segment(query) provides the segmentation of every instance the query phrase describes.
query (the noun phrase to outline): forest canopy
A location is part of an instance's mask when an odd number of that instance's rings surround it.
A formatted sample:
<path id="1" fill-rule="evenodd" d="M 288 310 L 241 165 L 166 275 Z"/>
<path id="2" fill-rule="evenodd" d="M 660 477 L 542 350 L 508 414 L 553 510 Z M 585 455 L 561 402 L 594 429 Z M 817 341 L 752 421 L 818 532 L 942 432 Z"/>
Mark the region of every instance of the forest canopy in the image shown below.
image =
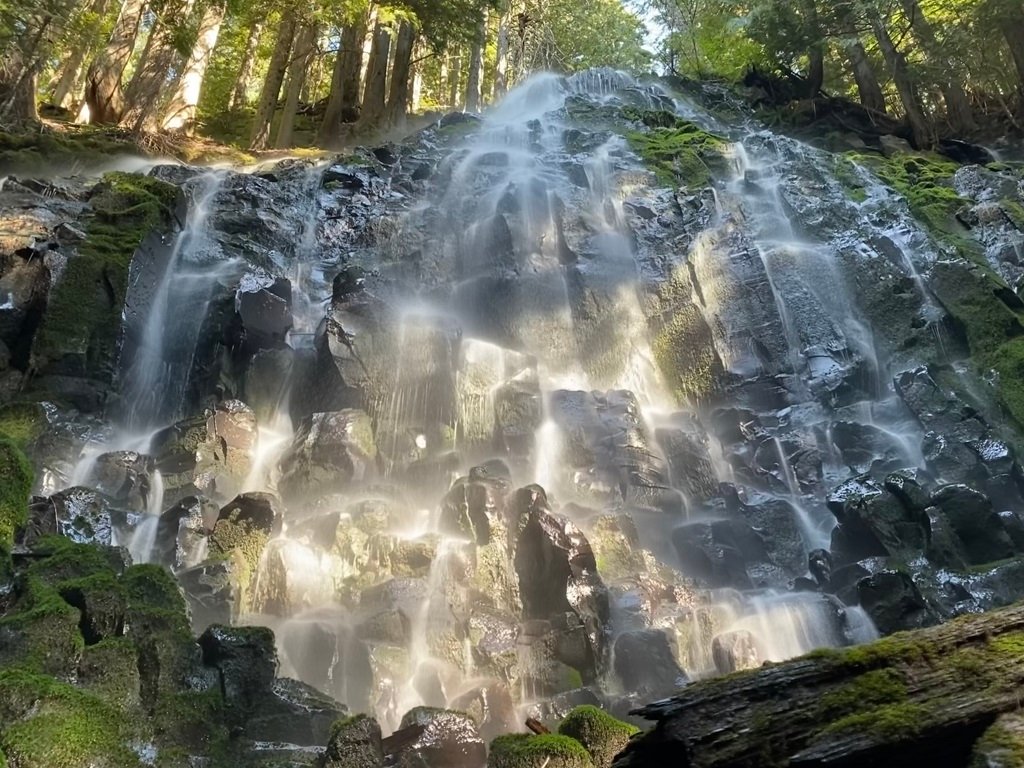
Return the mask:
<path id="1" fill-rule="evenodd" d="M 338 146 L 369 135 L 404 129 L 409 115 L 441 110 L 479 110 L 533 70 L 569 72 L 597 66 L 765 84 L 779 101 L 849 100 L 880 120 L 898 122 L 916 147 L 927 148 L 944 136 L 970 137 L 983 125 L 1021 132 L 1024 97 L 1024 4 L 1019 0 L 573 0 L 403 0 L 387 5 L 361 0 L 0 0 L 0 130 L 17 129 L 46 119 L 119 128 L 136 134 L 199 133 L 251 150 L 300 146 Z"/>

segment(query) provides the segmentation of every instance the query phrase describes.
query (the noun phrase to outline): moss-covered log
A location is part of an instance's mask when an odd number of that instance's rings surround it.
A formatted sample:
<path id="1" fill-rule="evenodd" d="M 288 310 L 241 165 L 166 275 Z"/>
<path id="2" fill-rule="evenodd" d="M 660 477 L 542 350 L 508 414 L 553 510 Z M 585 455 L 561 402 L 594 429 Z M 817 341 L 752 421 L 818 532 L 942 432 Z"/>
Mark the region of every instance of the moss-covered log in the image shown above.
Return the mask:
<path id="1" fill-rule="evenodd" d="M 1024 673 L 1024 605 L 1019 604 L 999 611 L 964 617 L 937 627 L 893 635 L 871 644 L 843 650 L 818 651 L 806 657 L 691 685 L 674 697 L 645 707 L 639 714 L 658 722 L 651 731 L 633 740 L 613 765 L 617 768 L 635 768 L 671 765 L 710 768 L 714 766 L 851 766 L 920 764 L 935 768 L 967 767 L 976 741 L 1001 714 L 1019 710 Z"/>

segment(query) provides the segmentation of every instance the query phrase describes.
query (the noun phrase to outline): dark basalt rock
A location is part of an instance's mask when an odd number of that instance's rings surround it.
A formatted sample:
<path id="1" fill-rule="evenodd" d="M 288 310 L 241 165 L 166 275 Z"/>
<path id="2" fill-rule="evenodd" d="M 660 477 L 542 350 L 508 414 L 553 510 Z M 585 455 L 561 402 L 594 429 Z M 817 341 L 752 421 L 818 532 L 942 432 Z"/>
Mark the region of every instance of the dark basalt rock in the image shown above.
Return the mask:
<path id="1" fill-rule="evenodd" d="M 910 575 L 901 570 L 885 570 L 866 577 L 858 581 L 856 587 L 860 604 L 871 618 L 879 632 L 886 634 L 904 630 L 921 628 L 935 625 L 943 618 L 925 601 Z"/>
<path id="2" fill-rule="evenodd" d="M 152 476 L 156 468 L 155 461 L 150 457 L 131 450 L 101 454 L 97 459 L 94 467 L 87 482 L 97 490 L 105 494 L 118 504 L 136 511 L 143 511 L 147 507 L 152 489 Z"/>
<path id="3" fill-rule="evenodd" d="M 304 420 L 297 430 L 291 447 L 281 462 L 283 472 L 279 487 L 288 498 L 307 498 L 343 491 L 371 479 L 375 471 L 377 453 L 371 421 L 365 412 L 350 409 L 332 413 L 316 413 Z"/>
<path id="4" fill-rule="evenodd" d="M 208 545 L 208 537 L 219 517 L 220 510 L 214 502 L 202 496 L 190 496 L 182 499 L 160 515 L 154 548 L 155 560 L 177 570 L 197 566 L 203 558 Z"/>
<path id="5" fill-rule="evenodd" d="M 416 740 L 392 758 L 393 765 L 399 768 L 482 768 L 486 762 L 487 749 L 478 732 L 476 724 L 466 713 L 428 707 L 417 707 L 403 716 L 399 730 L 420 726 L 423 730 Z"/>
<path id="6" fill-rule="evenodd" d="M 688 682 L 687 676 L 675 660 L 667 635 L 662 630 L 637 630 L 623 633 L 616 640 L 614 646 L 614 672 L 626 690 L 638 693 L 647 698 L 658 698 L 673 692 Z"/>
<path id="7" fill-rule="evenodd" d="M 990 501 L 985 495 L 965 485 L 948 485 L 940 488 L 932 494 L 931 502 L 942 511 L 951 528 L 962 542 L 964 555 L 970 564 L 981 564 L 1004 559 L 1018 552 L 998 513 L 994 510 Z"/>
<path id="8" fill-rule="evenodd" d="M 244 277 L 236 294 L 235 302 L 240 334 L 239 343 L 251 352 L 282 347 L 292 324 L 292 287 L 290 281 L 284 278 L 274 278 L 266 274 L 254 273 Z"/>
<path id="9" fill-rule="evenodd" d="M 748 669 L 754 669 L 760 666 L 763 655 L 756 638 L 752 633 L 743 630 L 716 635 L 712 643 L 712 655 L 716 668 L 720 674 L 729 674 L 736 671 Z"/>
<path id="10" fill-rule="evenodd" d="M 911 504 L 905 504 L 899 497 L 865 475 L 847 481 L 834 490 L 827 499 L 828 508 L 835 515 L 839 525 L 833 532 L 831 549 L 843 562 L 851 562 L 874 556 L 888 555 L 912 558 L 923 553 L 929 545 L 931 532 L 929 519 L 923 507 L 918 506 L 910 496 L 902 494 Z"/>
<path id="11" fill-rule="evenodd" d="M 59 492 L 45 499 L 36 498 L 30 506 L 28 520 L 24 528 L 18 533 L 17 544 L 24 548 L 30 548 L 43 536 L 60 535 L 78 543 L 93 543 L 103 546 L 111 546 L 114 528 L 115 512 L 109 499 L 101 493 L 90 488 L 78 486 Z"/>
<path id="12" fill-rule="evenodd" d="M 374 718 L 361 714 L 339 722 L 332 728 L 321 768 L 383 768 L 385 757 L 382 741 L 382 732 L 379 724 Z"/>

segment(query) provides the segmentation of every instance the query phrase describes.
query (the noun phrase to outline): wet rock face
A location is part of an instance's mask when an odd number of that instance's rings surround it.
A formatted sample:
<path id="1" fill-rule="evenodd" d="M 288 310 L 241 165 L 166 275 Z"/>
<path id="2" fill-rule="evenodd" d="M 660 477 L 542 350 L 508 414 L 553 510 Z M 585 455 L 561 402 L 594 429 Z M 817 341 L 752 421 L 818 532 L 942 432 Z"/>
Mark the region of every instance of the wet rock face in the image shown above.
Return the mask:
<path id="1" fill-rule="evenodd" d="M 131 451 L 101 454 L 97 459 L 88 483 L 117 503 L 135 511 L 145 511 L 154 490 L 152 486 L 153 480 L 152 476 L 156 468 L 154 460 L 150 457 Z"/>
<path id="2" fill-rule="evenodd" d="M 251 408 L 238 400 L 227 400 L 202 416 L 182 421 L 157 433 L 153 438 L 152 447 L 157 467 L 161 471 L 169 500 L 200 493 L 222 501 L 229 499 L 240 491 L 252 467 L 257 437 L 256 417 Z"/>
<path id="3" fill-rule="evenodd" d="M 931 525 L 924 506 L 916 500 L 914 494 L 902 493 L 902 498 L 888 489 L 892 483 L 906 489 L 914 482 L 900 476 L 881 487 L 865 475 L 846 482 L 830 494 L 827 504 L 839 523 L 833 534 L 832 551 L 848 561 L 855 561 L 874 556 L 887 555 L 912 558 L 920 555 L 928 548 L 931 538 Z"/>
<path id="4" fill-rule="evenodd" d="M 216 524 L 220 510 L 212 500 L 198 496 L 191 496 L 183 499 L 160 515 L 156 536 L 155 551 L 155 560 L 178 570 L 197 566 L 204 560 L 208 547 L 208 536 Z"/>
<path id="5" fill-rule="evenodd" d="M 939 623 L 940 617 L 936 612 L 925 600 L 909 575 L 902 571 L 886 570 L 861 579 L 857 584 L 857 591 L 859 602 L 874 622 L 880 633 L 886 634 L 907 629 L 927 627 Z"/>
<path id="6" fill-rule="evenodd" d="M 316 413 L 304 420 L 297 430 L 291 447 L 282 461 L 281 491 L 287 496 L 295 498 L 308 498 L 348 490 L 371 479 L 375 471 L 377 452 L 372 425 L 366 413 L 358 410 L 345 410 L 332 413 Z"/>
<path id="7" fill-rule="evenodd" d="M 717 635 L 714 639 L 712 645 L 712 654 L 716 668 L 720 674 L 729 674 L 736 671 L 756 668 L 761 665 L 763 655 L 756 638 L 752 633 L 745 631 L 736 631 Z"/>
<path id="8" fill-rule="evenodd" d="M 965 485 L 950 485 L 939 488 L 932 496 L 931 503 L 942 511 L 950 527 L 962 543 L 964 555 L 970 564 L 979 564 L 992 562 L 1010 557 L 1018 552 L 1000 517 L 993 508 L 990 500 L 983 494 Z"/>
<path id="9" fill-rule="evenodd" d="M 36 499 L 29 508 L 29 519 L 18 540 L 21 546 L 31 547 L 43 536 L 60 535 L 79 543 L 93 543 L 103 546 L 111 546 L 114 527 L 114 512 L 110 500 L 98 491 L 84 487 L 73 487 L 44 499 Z"/>
<path id="10" fill-rule="evenodd" d="M 431 768 L 483 768 L 486 761 L 486 746 L 478 733 L 476 724 L 469 716 L 460 712 L 418 706 L 403 716 L 400 729 L 419 726 L 424 729 L 414 742 L 395 757 L 395 765 L 401 768 L 420 766 Z"/>
<path id="11" fill-rule="evenodd" d="M 383 768 L 385 757 L 382 742 L 382 734 L 380 725 L 374 718 L 360 714 L 337 723 L 332 729 L 323 764 L 323 768 Z"/>
<path id="12" fill-rule="evenodd" d="M 623 633 L 616 639 L 614 647 L 614 671 L 626 690 L 638 693 L 644 697 L 654 699 L 668 694 L 685 685 L 687 677 L 676 661 L 666 634 L 659 630 L 639 630 Z"/>
<path id="13" fill-rule="evenodd" d="M 264 273 L 251 273 L 243 277 L 235 297 L 235 308 L 240 326 L 240 344 L 251 352 L 282 347 L 292 324 L 292 291 L 291 282 L 285 278 L 274 278 Z"/>

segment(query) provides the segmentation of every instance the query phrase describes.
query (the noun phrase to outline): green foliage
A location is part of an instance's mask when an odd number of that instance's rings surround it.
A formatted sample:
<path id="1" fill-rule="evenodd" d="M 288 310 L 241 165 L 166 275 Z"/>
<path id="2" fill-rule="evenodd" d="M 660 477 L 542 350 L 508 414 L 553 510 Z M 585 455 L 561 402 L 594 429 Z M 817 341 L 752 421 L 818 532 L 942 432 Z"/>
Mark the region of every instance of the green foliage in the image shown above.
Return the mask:
<path id="1" fill-rule="evenodd" d="M 20 448 L 24 449 L 38 437 L 44 429 L 46 424 L 46 416 L 43 408 L 40 404 L 32 402 L 16 402 L 0 407 L 0 437 L 6 438 L 17 444 Z"/>
<path id="2" fill-rule="evenodd" d="M 26 521 L 28 501 L 33 483 L 33 471 L 17 443 L 10 439 L 0 437 L 0 549 L 9 549 L 12 542 L 15 529 Z"/>
<path id="3" fill-rule="evenodd" d="M 835 719 L 870 708 L 902 702 L 907 699 L 907 689 L 901 675 L 891 668 L 871 670 L 855 678 L 848 684 L 823 696 L 820 703 L 820 711 L 823 717 Z"/>
<path id="4" fill-rule="evenodd" d="M 178 192 L 176 187 L 152 177 L 116 172 L 107 174 L 92 193 L 85 241 L 80 246 L 78 255 L 69 261 L 63 277 L 53 291 L 33 352 L 37 367 L 51 365 L 62 371 L 101 377 L 111 375 L 131 259 L 137 247 L 146 236 L 170 220 Z"/>
<path id="5" fill-rule="evenodd" d="M 920 731 L 925 710 L 922 706 L 908 703 L 887 705 L 841 718 L 827 725 L 819 734 L 823 737 L 852 733 L 866 733 L 888 742 L 910 738 Z"/>
<path id="6" fill-rule="evenodd" d="M 54 131 L 38 130 L 22 133 L 0 132 L 0 168 L 6 173 L 37 173 L 46 169 L 59 169 L 63 172 L 70 173 L 91 168 L 117 156 L 140 154 L 137 146 L 130 136 L 113 130 L 84 128 L 74 132 L 62 133 Z"/>

